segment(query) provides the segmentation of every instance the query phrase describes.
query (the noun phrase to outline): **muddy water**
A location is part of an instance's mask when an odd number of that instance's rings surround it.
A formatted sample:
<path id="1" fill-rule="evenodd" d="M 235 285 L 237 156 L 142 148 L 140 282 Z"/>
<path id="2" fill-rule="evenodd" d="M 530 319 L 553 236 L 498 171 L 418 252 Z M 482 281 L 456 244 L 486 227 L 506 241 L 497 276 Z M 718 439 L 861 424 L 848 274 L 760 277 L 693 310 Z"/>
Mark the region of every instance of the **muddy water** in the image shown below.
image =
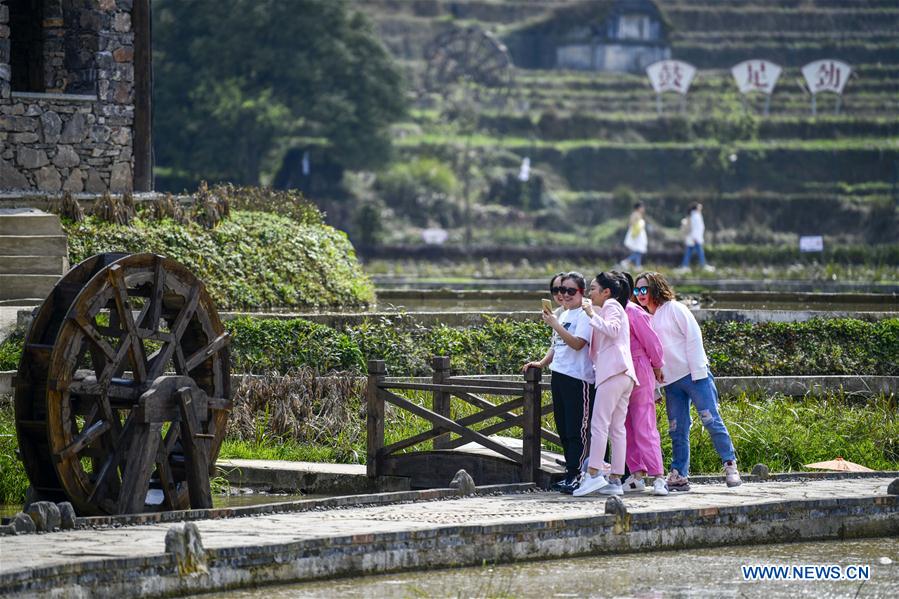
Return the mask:
<path id="1" fill-rule="evenodd" d="M 899 597 L 899 540 L 882 538 L 856 541 L 837 541 L 645 553 L 536 562 L 508 565 L 453 569 L 342 579 L 230 592 L 219 595 L 234 599 L 285 599 L 323 597 L 409 598 L 414 597 L 648 597 L 762 597 L 766 599 L 794 597 Z M 853 565 L 869 566 L 869 581 L 825 580 L 751 581 L 742 579 L 741 565 L 837 565 L 843 568 Z"/>

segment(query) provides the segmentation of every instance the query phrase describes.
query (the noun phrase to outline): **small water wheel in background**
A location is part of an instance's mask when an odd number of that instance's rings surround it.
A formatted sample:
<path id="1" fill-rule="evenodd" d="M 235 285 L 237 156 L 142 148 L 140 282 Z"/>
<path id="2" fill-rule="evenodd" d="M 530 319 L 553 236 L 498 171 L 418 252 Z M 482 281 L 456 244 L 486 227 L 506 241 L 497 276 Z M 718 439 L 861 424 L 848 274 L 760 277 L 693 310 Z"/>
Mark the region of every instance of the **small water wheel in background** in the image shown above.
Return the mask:
<path id="1" fill-rule="evenodd" d="M 99 254 L 70 269 L 39 308 L 27 335 L 15 383 L 15 416 L 21 456 L 37 499 L 71 501 L 80 516 L 212 507 L 209 479 L 224 436 L 230 407 L 230 365 L 227 335 L 203 283 L 180 263 L 154 254 Z"/>

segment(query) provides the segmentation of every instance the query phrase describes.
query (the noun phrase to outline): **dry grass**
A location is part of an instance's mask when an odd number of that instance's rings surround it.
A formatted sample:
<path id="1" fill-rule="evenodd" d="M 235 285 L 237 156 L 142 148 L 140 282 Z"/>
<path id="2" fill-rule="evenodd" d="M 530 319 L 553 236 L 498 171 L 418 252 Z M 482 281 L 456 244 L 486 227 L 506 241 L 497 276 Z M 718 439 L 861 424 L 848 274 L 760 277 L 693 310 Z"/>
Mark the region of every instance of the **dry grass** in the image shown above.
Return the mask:
<path id="1" fill-rule="evenodd" d="M 258 376 L 246 376 L 234 392 L 234 407 L 229 421 L 228 436 L 233 439 L 256 442 L 287 440 L 303 444 L 330 443 L 339 438 L 353 445 L 365 445 L 364 401 L 365 378 L 349 373 L 325 377 L 316 376 L 314 370 L 306 368 L 292 371 L 285 375 L 274 374 Z"/>

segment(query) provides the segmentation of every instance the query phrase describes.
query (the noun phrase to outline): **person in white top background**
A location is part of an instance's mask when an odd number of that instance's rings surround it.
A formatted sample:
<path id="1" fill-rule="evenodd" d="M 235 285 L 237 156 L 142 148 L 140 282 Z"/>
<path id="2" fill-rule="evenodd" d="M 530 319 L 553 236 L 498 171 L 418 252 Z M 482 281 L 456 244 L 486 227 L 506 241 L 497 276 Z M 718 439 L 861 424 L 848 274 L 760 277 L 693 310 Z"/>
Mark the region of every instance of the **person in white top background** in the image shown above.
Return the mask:
<path id="1" fill-rule="evenodd" d="M 645 206 L 641 201 L 634 204 L 633 210 L 629 218 L 628 229 L 623 242 L 625 246 L 631 253 L 623 262 L 624 266 L 639 268 L 642 266 L 642 256 L 647 252 L 648 246 L 648 238 L 645 217 Z"/>
<path id="2" fill-rule="evenodd" d="M 686 220 L 685 251 L 680 269 L 689 269 L 691 260 L 693 254 L 697 255 L 699 266 L 707 270 L 713 270 L 706 262 L 706 258 L 704 252 L 704 236 L 705 226 L 702 211 L 703 207 L 701 203 L 695 202 L 690 205 L 688 215 L 685 219 Z"/>
<path id="3" fill-rule="evenodd" d="M 644 272 L 637 277 L 635 288 L 647 287 L 647 293 L 637 297 L 639 303 L 653 315 L 652 326 L 662 344 L 664 363 L 662 367 L 662 383 L 665 391 L 667 416 L 669 421 L 669 433 L 672 443 L 672 459 L 668 480 L 668 491 L 689 491 L 690 431 L 691 426 L 690 403 L 695 406 L 703 425 L 710 435 L 713 444 L 723 463 L 726 483 L 730 487 L 741 485 L 741 480 L 737 469 L 735 449 L 728 431 L 718 411 L 719 396 L 704 348 L 701 330 L 694 316 L 684 304 L 675 300 L 674 292 L 663 275 L 655 272 Z"/>

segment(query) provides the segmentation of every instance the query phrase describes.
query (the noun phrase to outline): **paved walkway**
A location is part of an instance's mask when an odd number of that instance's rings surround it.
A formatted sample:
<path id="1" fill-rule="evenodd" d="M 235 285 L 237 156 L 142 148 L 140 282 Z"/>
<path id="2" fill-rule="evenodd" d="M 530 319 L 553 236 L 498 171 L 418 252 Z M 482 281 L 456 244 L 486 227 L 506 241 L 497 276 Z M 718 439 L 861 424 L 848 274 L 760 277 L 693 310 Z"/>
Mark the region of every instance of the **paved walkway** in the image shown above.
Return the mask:
<path id="1" fill-rule="evenodd" d="M 252 546 L 261 547 L 321 539 L 388 533 L 425 531 L 451 526 L 538 523 L 545 528 L 564 520 L 595 517 L 603 514 L 605 498 L 598 496 L 578 498 L 545 492 L 472 497 L 374 507 L 358 507 L 309 512 L 270 514 L 253 517 L 196 521 L 206 550 Z M 48 534 L 5 537 L 0 544 L 0 575 L 24 570 L 99 560 L 158 556 L 164 553 L 164 538 L 172 524 L 156 524 L 103 529 L 66 531 Z M 890 478 L 867 478 L 797 482 L 744 483 L 741 487 L 731 489 L 722 484 L 694 485 L 692 492 L 659 497 L 646 494 L 624 496 L 624 503 L 630 513 L 658 512 L 662 518 L 666 512 L 697 509 L 712 513 L 718 508 L 772 504 L 802 500 L 853 499 L 885 495 Z"/>

